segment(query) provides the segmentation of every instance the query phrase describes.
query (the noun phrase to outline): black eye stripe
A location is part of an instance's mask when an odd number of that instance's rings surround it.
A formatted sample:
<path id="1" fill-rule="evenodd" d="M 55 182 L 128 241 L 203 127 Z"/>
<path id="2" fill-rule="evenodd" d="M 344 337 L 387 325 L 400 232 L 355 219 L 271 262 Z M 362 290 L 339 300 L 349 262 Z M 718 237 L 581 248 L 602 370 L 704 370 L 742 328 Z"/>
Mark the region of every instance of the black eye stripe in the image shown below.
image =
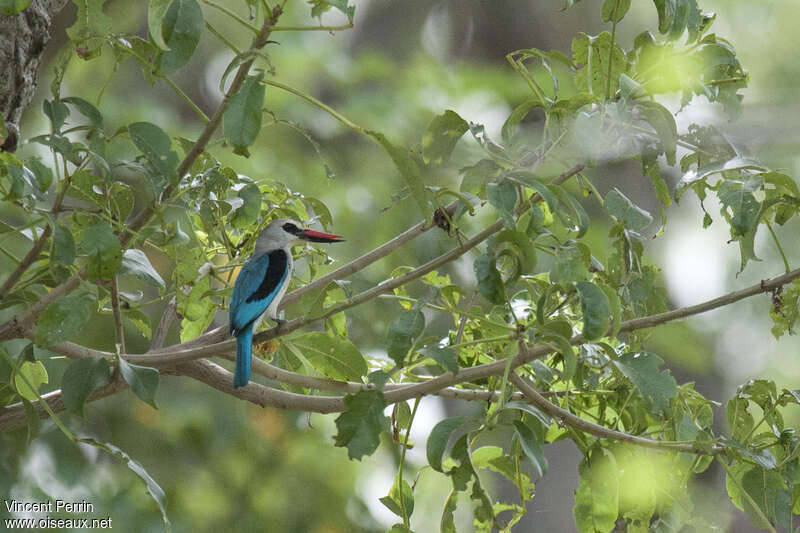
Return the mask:
<path id="1" fill-rule="evenodd" d="M 288 222 L 281 226 L 283 230 L 291 234 L 296 235 L 301 231 L 297 226 L 292 223 Z"/>

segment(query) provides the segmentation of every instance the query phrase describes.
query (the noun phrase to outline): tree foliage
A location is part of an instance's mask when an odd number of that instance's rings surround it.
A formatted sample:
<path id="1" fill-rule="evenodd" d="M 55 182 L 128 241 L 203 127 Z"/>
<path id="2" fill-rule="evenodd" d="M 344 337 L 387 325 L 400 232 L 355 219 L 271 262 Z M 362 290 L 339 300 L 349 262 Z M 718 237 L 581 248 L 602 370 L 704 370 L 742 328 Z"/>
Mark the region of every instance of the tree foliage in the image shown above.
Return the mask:
<path id="1" fill-rule="evenodd" d="M 703 12 L 695 0 L 654 0 L 657 30 L 640 32 L 629 49 L 615 35 L 632 2 L 604 0 L 600 16 L 612 31 L 575 35 L 569 54 L 531 48 L 509 52 L 506 60 L 528 92 L 505 120 L 500 139 L 490 139 L 485 126 L 446 108 L 434 114 L 412 147 L 400 145 L 391 131 L 368 130 L 299 87 L 286 84 L 270 60 L 285 50 L 270 46 L 287 10 L 304 9 L 299 3 L 242 2 L 247 19 L 211 2 L 150 0 L 147 38 L 115 32 L 101 0 L 82 1 L 43 110 L 50 132 L 30 138 L 19 154 L 0 152 L 0 197 L 13 222 L 2 222 L 0 233 L 24 237 L 29 251 L 21 258 L 3 249 L 13 265 L 1 280 L 0 429 L 26 428 L 35 437 L 41 416 L 51 416 L 71 442 L 94 446 L 124 461 L 145 483 L 168 524 L 165 496 L 153 475 L 113 444 L 77 437 L 59 421 L 61 410 L 82 417 L 87 403 L 127 388 L 154 408 L 162 374 L 183 375 L 258 405 L 338 415 L 334 443 L 355 460 L 373 454 L 386 434 L 402 453 L 397 476 L 380 501 L 399 518 L 392 531 L 410 531 L 418 493 L 403 460 L 419 402 L 410 411 L 405 401 L 432 394 L 484 401 L 481 414 L 442 419 L 431 432 L 426 447 L 429 466 L 453 485 L 441 514 L 441 531 L 455 531 L 455 503 L 462 492 L 471 503 L 476 531 L 508 530 L 524 516 L 537 480 L 547 474 L 546 444 L 570 438 L 583 455 L 574 508 L 575 523 L 582 533 L 611 531 L 622 521 L 629 531 L 677 531 L 703 527 L 687 486 L 715 461 L 725 469 L 729 499 L 763 529 L 789 532 L 799 505 L 800 438 L 784 420 L 788 406 L 800 404 L 800 393 L 761 379 L 746 382 L 726 404 L 727 430 L 715 429 L 711 400 L 674 378 L 661 357 L 646 346 L 646 330 L 763 292 L 773 292 L 774 335 L 790 332 L 797 318 L 798 270 L 794 270 L 695 307 L 669 310 L 657 268 L 644 254 L 645 239 L 665 230 L 667 209 L 689 191 L 702 201 L 714 196 L 740 254 L 740 271 L 756 260 L 756 233 L 767 231 L 782 249 L 771 227 L 786 225 L 799 212 L 800 192 L 792 177 L 744 155 L 709 124 L 697 123 L 680 132 L 674 116 L 698 97 L 720 106 L 731 120 L 737 116 L 748 77 L 730 42 L 711 31 L 715 15 Z M 230 372 L 208 359 L 232 357 L 225 326 L 212 328 L 216 315 L 227 308 L 234 276 L 264 225 L 280 215 L 332 225 L 329 208 L 309 190 L 293 191 L 278 180 L 246 175 L 231 156 L 251 157 L 263 129 L 280 124 L 300 133 L 323 155 L 308 126 L 278 118 L 270 105 L 272 91 L 292 93 L 381 148 L 396 167 L 394 203 L 417 214 L 418 225 L 333 272 L 326 252 L 310 246 L 297 251 L 312 282 L 297 275 L 287 300 L 297 319 L 257 334 L 257 351 L 272 364 L 257 361 L 254 369 L 287 390 L 256 384 L 233 391 Z M 201 131 L 186 139 L 140 116 L 129 123 L 112 123 L 101 104 L 62 94 L 61 78 L 70 61 L 93 61 L 102 56 L 113 58 L 114 72 L 124 63 L 135 63 L 149 84 L 167 83 L 204 124 Z M 201 38 L 210 33 L 224 41 L 233 55 L 218 84 L 225 93 L 217 108 L 208 116 L 170 79 L 194 57 Z M 586 171 L 610 161 L 636 160 L 660 203 L 660 229 L 653 231 L 654 216 L 615 187 L 602 196 Z M 357 293 L 342 280 L 427 231 L 450 249 L 396 270 L 391 277 Z M 380 295 L 394 311 L 382 337 L 373 340 L 388 356 L 374 357 L 350 333 L 346 315 Z M 241 50 L 203 18 L 212 9 L 220 10 L 253 36 L 249 48 Z M 113 317 L 112 343 L 92 345 L 81 338 L 84 328 L 106 316 Z M 517 488 L 517 501 L 501 501 L 479 476 L 482 471 L 495 472 Z M 312 18 L 336 9 L 352 26 L 355 8 L 346 1 L 309 1 Z M 43 402 L 41 395 L 56 354 L 73 359 L 53 385 L 60 391 Z M 471 253 L 474 280 L 454 282 L 448 264 Z M 673 191 L 661 174 L 675 168 L 683 175 Z M 163 340 L 175 322 L 180 343 L 164 349 Z M 609 227 L 605 241 L 585 238 L 591 227 Z M 448 321 L 447 334 L 434 334 L 431 317 Z M 130 351 L 133 334 L 152 345 Z M 498 430 L 507 436 L 500 445 L 488 436 Z M 543 118 L 534 128 L 526 118 L 537 112 Z M 27 5 L 18 2 L 2 9 L 20 11 Z M 309 324 L 323 324 L 316 332 L 300 329 Z M 151 320 L 156 303 L 165 316 Z"/>

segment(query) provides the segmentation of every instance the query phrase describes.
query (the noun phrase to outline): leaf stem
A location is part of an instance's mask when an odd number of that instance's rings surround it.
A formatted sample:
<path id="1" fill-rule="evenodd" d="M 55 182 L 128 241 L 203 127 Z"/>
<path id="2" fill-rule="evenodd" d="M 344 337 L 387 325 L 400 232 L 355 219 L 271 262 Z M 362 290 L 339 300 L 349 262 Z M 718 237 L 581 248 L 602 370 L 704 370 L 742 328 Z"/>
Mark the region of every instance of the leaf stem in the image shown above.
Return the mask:
<path id="1" fill-rule="evenodd" d="M 410 521 L 405 503 L 405 497 L 403 489 L 403 471 L 406 453 L 408 446 L 411 428 L 421 400 L 421 396 L 415 399 L 413 408 L 411 413 L 402 448 L 398 471 L 398 491 L 400 500 L 403 522 L 407 529 L 410 527 Z"/>
<path id="2" fill-rule="evenodd" d="M 788 260 L 781 244 L 770 222 L 766 221 L 767 228 L 775 243 L 784 264 L 785 272 L 789 272 L 791 269 Z"/>
<path id="3" fill-rule="evenodd" d="M 747 492 L 741 483 L 731 471 L 729 466 L 721 457 L 717 457 L 716 459 L 726 472 L 727 477 L 736 485 L 742 495 L 752 507 L 760 519 L 766 524 L 766 528 L 773 533 L 778 533 L 772 525 L 768 518 L 765 515 L 763 511 L 753 499 L 751 495 Z"/>
<path id="4" fill-rule="evenodd" d="M 218 10 L 234 20 L 247 29 L 255 35 L 259 35 L 259 29 L 253 26 L 248 22 L 232 11 L 224 6 L 215 3 L 210 0 L 202 0 L 205 4 L 213 8 Z"/>
<path id="5" fill-rule="evenodd" d="M 115 274 L 112 278 L 110 287 L 112 308 L 116 338 L 116 342 L 119 346 L 120 353 L 127 353 L 126 348 L 123 324 L 120 309 L 120 303 L 117 277 Z"/>
<path id="6" fill-rule="evenodd" d="M 614 8 L 612 16 L 612 22 L 611 43 L 609 51 L 608 68 L 606 91 L 606 100 L 611 99 L 611 80 L 613 63 L 615 39 L 616 37 L 617 17 L 617 13 L 619 5 L 619 0 L 615 0 Z"/>
<path id="7" fill-rule="evenodd" d="M 337 25 L 332 25 L 324 26 L 326 25 L 312 26 L 276 26 L 271 30 L 275 32 L 282 31 L 330 31 L 330 32 L 350 29 L 354 26 L 352 22 L 347 24 Z"/>
<path id="8" fill-rule="evenodd" d="M 335 118 L 343 124 L 357 132 L 364 135 L 368 135 L 368 131 L 345 117 L 334 109 L 312 96 L 288 85 L 272 80 L 264 80 L 263 83 L 267 85 L 282 89 L 302 98 L 323 110 Z"/>

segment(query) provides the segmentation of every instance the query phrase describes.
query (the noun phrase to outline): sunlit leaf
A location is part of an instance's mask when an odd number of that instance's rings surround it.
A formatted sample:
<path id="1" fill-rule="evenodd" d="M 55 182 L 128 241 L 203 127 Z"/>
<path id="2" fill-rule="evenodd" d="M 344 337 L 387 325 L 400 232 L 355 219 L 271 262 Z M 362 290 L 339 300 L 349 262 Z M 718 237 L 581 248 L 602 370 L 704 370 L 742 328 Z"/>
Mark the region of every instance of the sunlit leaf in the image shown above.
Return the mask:
<path id="1" fill-rule="evenodd" d="M 577 528 L 582 533 L 589 533 L 610 532 L 614 527 L 618 517 L 618 497 L 619 485 L 616 461 L 613 454 L 605 448 L 598 447 L 590 452 L 581 463 L 579 467 L 581 478 L 579 487 L 575 495 L 575 502 L 574 515 Z"/>
<path id="2" fill-rule="evenodd" d="M 314 332 L 292 339 L 291 342 L 301 350 L 312 365 L 319 371 L 327 376 L 337 379 L 360 381 L 368 372 L 368 367 L 363 356 L 352 342 L 327 333 L 319 332 Z"/>
<path id="3" fill-rule="evenodd" d="M 38 391 L 42 385 L 49 382 L 49 377 L 47 371 L 41 361 L 24 361 L 20 366 L 15 374 L 14 383 L 17 393 L 23 398 L 29 401 L 35 401 L 39 395 Z"/>

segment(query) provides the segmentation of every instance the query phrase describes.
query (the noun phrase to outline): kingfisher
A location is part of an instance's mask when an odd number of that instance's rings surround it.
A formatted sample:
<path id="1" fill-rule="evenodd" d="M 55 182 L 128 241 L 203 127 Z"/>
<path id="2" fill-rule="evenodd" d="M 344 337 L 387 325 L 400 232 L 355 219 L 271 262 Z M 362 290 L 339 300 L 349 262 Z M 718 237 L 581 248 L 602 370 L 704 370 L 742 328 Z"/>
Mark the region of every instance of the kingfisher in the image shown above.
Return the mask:
<path id="1" fill-rule="evenodd" d="M 280 218 L 272 221 L 262 230 L 257 239 L 253 255 L 243 266 L 236 279 L 232 293 L 229 316 L 230 333 L 237 339 L 236 362 L 233 383 L 234 388 L 246 386 L 250 380 L 252 341 L 254 330 L 265 315 L 280 324 L 284 321 L 277 317 L 278 306 L 290 283 L 293 267 L 291 247 L 300 244 L 301 240 L 324 243 L 341 242 L 343 238 L 337 235 L 320 232 L 309 229 L 297 221 L 289 218 Z"/>

